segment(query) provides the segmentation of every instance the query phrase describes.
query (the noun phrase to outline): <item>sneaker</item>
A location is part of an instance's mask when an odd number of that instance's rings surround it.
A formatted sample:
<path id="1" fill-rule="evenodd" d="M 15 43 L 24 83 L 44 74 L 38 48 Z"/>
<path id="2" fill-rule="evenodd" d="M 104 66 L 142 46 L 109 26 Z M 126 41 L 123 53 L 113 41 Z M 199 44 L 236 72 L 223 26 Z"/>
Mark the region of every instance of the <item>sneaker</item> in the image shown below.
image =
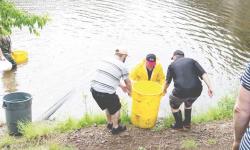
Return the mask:
<path id="1" fill-rule="evenodd" d="M 177 126 L 176 124 L 172 124 L 171 127 L 172 129 L 177 130 L 183 130 L 183 126 Z"/>
<path id="2" fill-rule="evenodd" d="M 107 129 L 111 130 L 113 126 L 113 124 L 112 123 L 108 123 L 107 125 Z"/>
<path id="3" fill-rule="evenodd" d="M 126 126 L 124 125 L 120 125 L 116 128 L 112 128 L 111 133 L 114 134 L 120 134 L 118 133 L 122 132 L 126 130 Z"/>

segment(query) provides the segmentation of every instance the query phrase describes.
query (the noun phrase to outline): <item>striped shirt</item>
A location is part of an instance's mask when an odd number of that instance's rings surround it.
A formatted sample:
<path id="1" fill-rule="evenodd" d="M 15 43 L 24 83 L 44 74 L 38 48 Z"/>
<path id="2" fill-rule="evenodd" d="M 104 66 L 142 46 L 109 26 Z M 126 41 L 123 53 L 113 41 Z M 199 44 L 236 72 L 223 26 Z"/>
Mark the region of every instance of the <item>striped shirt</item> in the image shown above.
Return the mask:
<path id="1" fill-rule="evenodd" d="M 128 70 L 125 66 L 125 64 L 116 58 L 110 58 L 112 59 L 102 60 L 96 71 L 96 74 L 94 78 L 91 82 L 91 87 L 96 91 L 103 93 L 107 93 L 111 94 L 115 93 L 118 86 L 119 86 L 120 82 L 121 79 L 125 80 L 128 79 Z"/>
<path id="2" fill-rule="evenodd" d="M 241 84 L 245 89 L 250 90 L 250 63 L 249 63 L 244 73 L 241 77 Z M 245 133 L 241 140 L 240 146 L 240 150 L 250 150 L 250 129 L 248 128 L 247 128 Z"/>
<path id="3" fill-rule="evenodd" d="M 241 77 L 241 85 L 248 90 L 250 90 L 250 63 L 249 63 L 244 73 Z"/>
<path id="4" fill-rule="evenodd" d="M 250 130 L 248 127 L 241 141 L 240 146 L 240 150 L 250 150 Z"/>

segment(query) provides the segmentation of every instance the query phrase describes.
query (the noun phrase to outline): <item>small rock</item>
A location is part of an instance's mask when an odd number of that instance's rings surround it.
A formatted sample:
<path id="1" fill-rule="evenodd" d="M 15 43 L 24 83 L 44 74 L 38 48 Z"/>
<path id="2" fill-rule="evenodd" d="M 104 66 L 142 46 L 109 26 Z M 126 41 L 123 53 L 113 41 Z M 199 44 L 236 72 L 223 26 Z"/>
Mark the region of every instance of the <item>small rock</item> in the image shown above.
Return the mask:
<path id="1" fill-rule="evenodd" d="M 170 132 L 172 133 L 174 133 L 177 132 L 171 129 Z"/>
<path id="2" fill-rule="evenodd" d="M 120 134 L 120 137 L 125 137 L 130 135 L 129 132 L 124 132 Z"/>
<path id="3" fill-rule="evenodd" d="M 102 140 L 101 142 L 102 144 L 108 141 L 105 140 Z"/>

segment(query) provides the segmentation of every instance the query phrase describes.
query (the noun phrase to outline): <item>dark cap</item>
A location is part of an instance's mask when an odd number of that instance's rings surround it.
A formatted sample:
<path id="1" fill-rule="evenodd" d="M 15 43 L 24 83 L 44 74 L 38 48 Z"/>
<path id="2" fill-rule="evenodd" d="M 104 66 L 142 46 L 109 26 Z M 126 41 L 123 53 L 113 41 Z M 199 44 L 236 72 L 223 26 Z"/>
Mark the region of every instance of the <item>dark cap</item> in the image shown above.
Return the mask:
<path id="1" fill-rule="evenodd" d="M 174 56 L 179 55 L 184 57 L 184 52 L 180 50 L 176 50 L 175 52 L 174 50 L 173 56 L 171 58 L 172 60 Z"/>
<path id="2" fill-rule="evenodd" d="M 154 54 L 149 54 L 146 56 L 146 60 L 150 62 L 156 62 L 156 55 Z"/>

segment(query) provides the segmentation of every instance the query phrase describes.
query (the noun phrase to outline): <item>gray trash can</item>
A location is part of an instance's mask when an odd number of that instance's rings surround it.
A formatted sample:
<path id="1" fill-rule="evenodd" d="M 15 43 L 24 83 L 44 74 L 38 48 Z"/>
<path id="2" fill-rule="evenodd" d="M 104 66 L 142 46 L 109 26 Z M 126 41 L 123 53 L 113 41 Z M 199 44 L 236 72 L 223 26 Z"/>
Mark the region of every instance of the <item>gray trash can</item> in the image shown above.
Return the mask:
<path id="1" fill-rule="evenodd" d="M 7 128 L 8 126 L 8 131 L 10 135 L 21 135 L 21 134 L 18 130 L 17 124 L 19 123 L 17 122 L 31 122 L 32 120 L 32 110 L 31 112 L 32 97 L 30 94 L 22 92 L 15 92 L 5 95 L 3 98 L 3 108 L 5 109 Z"/>

